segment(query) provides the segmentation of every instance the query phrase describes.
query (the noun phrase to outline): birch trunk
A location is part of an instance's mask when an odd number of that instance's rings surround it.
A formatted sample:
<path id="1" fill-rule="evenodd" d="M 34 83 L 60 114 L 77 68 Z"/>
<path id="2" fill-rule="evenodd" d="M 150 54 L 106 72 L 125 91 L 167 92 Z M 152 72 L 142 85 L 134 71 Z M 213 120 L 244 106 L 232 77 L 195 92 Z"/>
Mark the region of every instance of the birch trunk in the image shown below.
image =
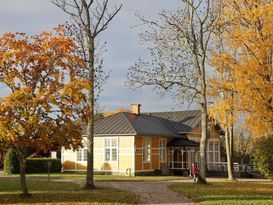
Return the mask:
<path id="1" fill-rule="evenodd" d="M 94 154 L 93 156 L 94 150 L 94 135 L 93 137 L 94 129 L 94 113 L 92 105 L 94 104 L 94 93 L 91 91 L 89 91 L 88 97 L 90 108 L 91 106 L 91 112 L 88 123 L 87 128 L 87 148 L 88 152 L 87 159 L 87 168 L 86 179 L 86 183 L 85 188 L 88 189 L 93 189 L 95 188 L 93 176 L 94 174 L 94 170 L 93 166 L 94 162 Z"/>
<path id="2" fill-rule="evenodd" d="M 227 164 L 228 176 L 228 180 L 234 180 L 233 165 L 232 153 L 231 152 L 232 150 L 231 145 L 231 141 L 234 141 L 232 140 L 231 139 L 231 135 L 230 137 L 231 129 L 227 128 L 226 127 L 225 134 L 225 140 L 226 150 Z"/>
<path id="3" fill-rule="evenodd" d="M 207 162 L 207 155 L 206 151 L 207 147 L 207 141 L 208 127 L 207 108 L 206 89 L 206 85 L 204 72 L 201 76 L 202 80 L 201 89 L 201 126 L 202 132 L 201 130 L 200 149 L 200 174 L 198 182 L 201 183 L 208 183 L 206 182 Z"/>
<path id="4" fill-rule="evenodd" d="M 94 97 L 95 99 L 94 92 L 94 77 L 95 73 L 94 64 L 94 57 L 95 53 L 94 39 L 93 34 L 91 30 L 91 19 L 89 11 L 86 2 L 82 0 L 83 5 L 86 11 L 87 18 L 86 31 L 88 43 L 88 50 L 89 58 L 88 56 L 89 76 L 90 89 L 88 92 L 88 106 L 90 110 L 89 118 L 87 128 L 87 147 L 88 151 L 87 162 L 87 166 L 86 183 L 85 188 L 88 189 L 93 189 L 95 188 L 93 176 L 94 174 L 94 121 Z"/>

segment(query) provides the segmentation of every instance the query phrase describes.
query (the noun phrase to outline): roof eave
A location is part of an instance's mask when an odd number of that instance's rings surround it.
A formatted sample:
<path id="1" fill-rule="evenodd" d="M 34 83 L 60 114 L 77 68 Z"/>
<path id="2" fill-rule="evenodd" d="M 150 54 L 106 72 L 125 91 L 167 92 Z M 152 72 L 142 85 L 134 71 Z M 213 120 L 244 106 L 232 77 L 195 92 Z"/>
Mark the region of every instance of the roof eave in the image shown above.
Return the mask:
<path id="1" fill-rule="evenodd" d="M 186 138 L 184 136 L 176 135 L 169 135 L 159 134 L 155 134 L 141 133 L 142 134 L 137 134 L 137 136 L 151 136 L 166 137 L 181 138 Z"/>
<path id="2" fill-rule="evenodd" d="M 124 134 L 94 134 L 95 137 L 106 136 L 134 136 L 138 134 L 134 133 L 126 133 Z"/>

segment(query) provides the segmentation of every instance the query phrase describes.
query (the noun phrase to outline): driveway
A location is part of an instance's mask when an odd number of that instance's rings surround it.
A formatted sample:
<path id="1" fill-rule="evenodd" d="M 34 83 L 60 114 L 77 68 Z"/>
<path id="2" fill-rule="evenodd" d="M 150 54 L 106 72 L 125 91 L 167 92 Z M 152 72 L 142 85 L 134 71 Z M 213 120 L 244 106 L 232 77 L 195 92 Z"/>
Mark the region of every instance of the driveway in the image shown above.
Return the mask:
<path id="1" fill-rule="evenodd" d="M 138 204 L 151 204 L 149 205 L 158 204 L 162 205 L 165 204 L 194 205 L 199 203 L 193 203 L 189 198 L 182 196 L 182 195 L 171 190 L 167 187 L 172 183 L 170 182 L 163 182 L 165 181 L 157 182 L 124 182 L 120 181 L 118 182 L 96 182 L 97 187 L 98 186 L 103 186 L 115 188 L 128 191 L 134 193 L 139 197 Z"/>
<path id="2" fill-rule="evenodd" d="M 126 181 L 110 182 L 96 182 L 95 184 L 98 186 L 104 186 L 111 187 L 127 191 L 134 193 L 139 197 L 138 204 L 148 204 L 152 205 L 157 204 L 162 205 L 164 204 L 199 205 L 199 203 L 195 203 L 190 199 L 184 196 L 169 189 L 168 186 L 173 183 L 193 183 L 192 178 L 187 180 L 182 180 L 164 181 L 152 182 L 154 181 L 146 182 Z M 207 178 L 207 182 L 224 182 L 227 180 L 224 178 Z M 236 179 L 239 181 L 267 181 L 269 180 L 263 179 Z"/>

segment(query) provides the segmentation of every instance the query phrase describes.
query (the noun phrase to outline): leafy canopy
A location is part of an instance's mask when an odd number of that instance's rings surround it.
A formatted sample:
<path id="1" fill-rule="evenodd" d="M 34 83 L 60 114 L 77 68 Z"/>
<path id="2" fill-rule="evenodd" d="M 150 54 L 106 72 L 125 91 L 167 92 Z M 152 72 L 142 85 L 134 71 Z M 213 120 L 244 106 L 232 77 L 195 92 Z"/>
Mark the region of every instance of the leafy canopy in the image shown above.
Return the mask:
<path id="1" fill-rule="evenodd" d="M 3 86 L 9 89 L 9 93 L 5 96 L 0 98 L 0 137 L 22 153 L 27 148 L 36 148 L 46 152 L 56 145 L 76 148 L 81 142 L 81 130 L 76 121 L 82 120 L 86 115 L 85 108 L 85 100 L 84 89 L 89 87 L 88 83 L 77 76 L 77 67 L 84 67 L 84 62 L 77 56 L 75 51 L 76 47 L 72 39 L 65 37 L 63 33 L 64 27 L 60 26 L 52 32 L 44 32 L 39 35 L 29 37 L 23 33 L 6 33 L 0 39 L 0 81 Z"/>
<path id="2" fill-rule="evenodd" d="M 220 72 L 219 78 L 222 83 L 218 84 L 220 89 L 228 91 L 233 89 L 236 97 L 234 102 L 238 110 L 245 112 L 246 125 L 254 136 L 265 136 L 272 133 L 273 129 L 273 75 L 272 71 L 273 67 L 272 59 L 273 53 L 273 34 L 272 29 L 273 9 L 273 5 L 272 1 L 266 0 L 251 0 L 247 1 L 243 0 L 226 0 L 221 22 L 224 27 L 223 40 L 223 45 L 227 48 L 221 54 L 214 56 L 214 65 Z M 219 110 L 231 111 L 231 97 L 227 96 L 225 103 L 218 103 Z M 232 122 L 235 119 L 227 119 Z M 228 74 L 229 78 L 222 78 L 227 76 Z"/>

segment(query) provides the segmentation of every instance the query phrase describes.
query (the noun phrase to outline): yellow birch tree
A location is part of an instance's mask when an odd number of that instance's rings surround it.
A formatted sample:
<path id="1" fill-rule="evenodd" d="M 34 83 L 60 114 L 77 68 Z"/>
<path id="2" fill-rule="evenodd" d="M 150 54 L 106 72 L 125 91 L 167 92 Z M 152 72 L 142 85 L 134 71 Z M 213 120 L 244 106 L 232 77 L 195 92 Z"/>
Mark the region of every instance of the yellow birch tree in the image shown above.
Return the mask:
<path id="1" fill-rule="evenodd" d="M 217 60 L 227 65 L 235 80 L 232 86 L 234 89 L 238 98 L 238 108 L 244 112 L 245 116 L 245 125 L 255 138 L 256 137 L 266 136 L 273 133 L 273 67 L 272 63 L 273 57 L 273 2 L 269 0 L 235 0 L 226 0 L 222 18 L 225 23 L 225 30 L 223 36 L 225 43 L 226 50 L 235 51 L 236 57 L 228 52 L 223 53 L 219 55 Z M 214 66 L 219 68 L 219 64 Z"/>

